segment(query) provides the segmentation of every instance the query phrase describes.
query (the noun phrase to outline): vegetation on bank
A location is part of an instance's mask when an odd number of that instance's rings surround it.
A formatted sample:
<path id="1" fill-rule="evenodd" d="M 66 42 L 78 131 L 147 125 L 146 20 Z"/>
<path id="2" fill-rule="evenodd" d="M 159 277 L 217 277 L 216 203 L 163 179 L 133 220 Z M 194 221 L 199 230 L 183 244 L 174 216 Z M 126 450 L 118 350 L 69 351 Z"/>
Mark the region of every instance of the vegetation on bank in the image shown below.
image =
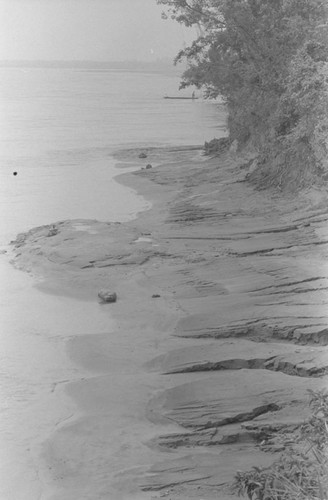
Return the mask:
<path id="1" fill-rule="evenodd" d="M 282 455 L 280 459 L 269 468 L 254 468 L 250 471 L 237 473 L 234 486 L 234 491 L 250 500 L 328 500 L 328 393 L 322 392 L 311 392 L 310 406 L 312 410 L 312 418 L 302 426 L 299 440 L 289 454 Z"/>
<path id="2" fill-rule="evenodd" d="M 165 10 L 163 17 L 169 16 L 188 27 L 196 27 L 198 35 L 191 45 L 182 49 L 175 61 L 187 60 L 188 66 L 182 77 L 182 87 L 193 85 L 204 90 L 206 96 L 210 98 L 223 96 L 228 112 L 228 126 L 230 139 L 237 142 L 239 149 L 252 148 L 258 153 L 258 167 L 253 174 L 253 180 L 264 185 L 299 187 L 313 182 L 316 178 L 328 180 L 328 6 L 326 0 L 156 0 Z"/>

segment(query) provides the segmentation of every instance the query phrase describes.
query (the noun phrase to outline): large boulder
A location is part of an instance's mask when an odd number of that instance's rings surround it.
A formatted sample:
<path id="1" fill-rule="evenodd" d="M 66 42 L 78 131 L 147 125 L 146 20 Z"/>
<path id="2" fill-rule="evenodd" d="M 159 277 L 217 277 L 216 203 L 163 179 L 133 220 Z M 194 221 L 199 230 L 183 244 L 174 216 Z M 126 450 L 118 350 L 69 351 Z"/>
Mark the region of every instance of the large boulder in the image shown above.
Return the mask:
<path id="1" fill-rule="evenodd" d="M 114 292 L 107 290 L 100 290 L 98 293 L 98 297 L 105 303 L 113 303 L 117 301 L 117 294 Z"/>

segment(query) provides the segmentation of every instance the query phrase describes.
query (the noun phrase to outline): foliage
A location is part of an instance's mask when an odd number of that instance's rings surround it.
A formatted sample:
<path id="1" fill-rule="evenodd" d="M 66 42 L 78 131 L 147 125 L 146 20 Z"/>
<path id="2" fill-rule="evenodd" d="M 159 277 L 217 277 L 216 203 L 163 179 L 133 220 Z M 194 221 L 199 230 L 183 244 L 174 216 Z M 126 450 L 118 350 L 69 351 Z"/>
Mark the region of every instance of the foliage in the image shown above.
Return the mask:
<path id="1" fill-rule="evenodd" d="M 225 100 L 228 112 L 228 125 L 231 141 L 237 140 L 240 148 L 247 144 L 257 149 L 260 155 L 262 170 L 266 176 L 270 174 L 268 167 L 274 169 L 273 178 L 284 177 L 292 167 L 301 171 L 310 170 L 320 175 L 327 167 L 328 55 L 328 4 L 322 0 L 156 0 L 166 8 L 166 15 L 189 27 L 195 25 L 199 34 L 196 40 L 177 55 L 176 61 L 187 59 L 188 67 L 183 76 L 181 87 L 192 85 L 204 88 L 206 96 L 212 98 L 221 95 Z"/>
<path id="2" fill-rule="evenodd" d="M 309 391 L 310 395 L 310 407 L 312 411 L 311 419 L 302 427 L 302 438 L 311 444 L 310 445 L 314 447 L 321 452 L 328 450 L 328 428 L 327 424 L 328 418 L 328 394 L 323 392 L 316 393 L 312 391 Z"/>
<path id="3" fill-rule="evenodd" d="M 313 414 L 311 419 L 301 428 L 301 441 L 305 450 L 301 451 L 295 450 L 283 456 L 269 468 L 253 468 L 250 472 L 237 472 L 233 489 L 240 496 L 244 496 L 251 500 L 328 500 L 328 429 L 327 425 L 328 415 L 328 393 L 322 392 L 317 393 L 310 391 L 311 396 L 310 405 Z"/>
<path id="4" fill-rule="evenodd" d="M 215 138 L 208 142 L 205 141 L 204 148 L 204 154 L 207 155 L 217 155 L 222 153 L 228 150 L 231 145 L 231 142 L 229 138 L 223 137 L 224 138 L 217 139 Z"/>

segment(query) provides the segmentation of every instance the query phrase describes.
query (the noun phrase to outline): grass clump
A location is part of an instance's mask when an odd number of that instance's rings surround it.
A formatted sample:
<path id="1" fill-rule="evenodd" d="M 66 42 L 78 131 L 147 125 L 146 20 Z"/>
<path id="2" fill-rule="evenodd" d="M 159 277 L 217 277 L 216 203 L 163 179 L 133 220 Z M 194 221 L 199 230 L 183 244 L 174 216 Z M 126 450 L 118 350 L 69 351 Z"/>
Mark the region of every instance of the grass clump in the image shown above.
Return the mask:
<path id="1" fill-rule="evenodd" d="M 234 492 L 251 500 L 328 500 L 328 392 L 321 391 L 317 392 L 310 391 L 310 406 L 312 413 L 311 418 L 301 428 L 300 438 L 293 448 L 270 467 L 266 468 L 253 467 L 249 472 L 237 472 L 233 488 Z"/>

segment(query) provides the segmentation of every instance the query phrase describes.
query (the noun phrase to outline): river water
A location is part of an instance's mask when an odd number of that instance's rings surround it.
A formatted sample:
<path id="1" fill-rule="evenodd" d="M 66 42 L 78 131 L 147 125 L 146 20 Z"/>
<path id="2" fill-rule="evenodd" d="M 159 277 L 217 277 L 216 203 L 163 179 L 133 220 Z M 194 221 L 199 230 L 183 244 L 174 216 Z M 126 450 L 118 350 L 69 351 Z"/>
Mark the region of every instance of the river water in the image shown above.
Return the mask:
<path id="1" fill-rule="evenodd" d="M 157 74 L 111 70 L 36 68 L 0 68 L 0 244 L 6 251 L 8 242 L 18 233 L 36 226 L 65 219 L 84 218 L 111 221 L 127 221 L 149 205 L 132 190 L 116 183 L 114 178 L 117 173 L 112 153 L 119 148 L 153 146 L 199 144 L 224 134 L 224 118 L 215 104 L 202 101 L 172 101 L 162 99 L 165 94 L 178 95 L 179 78 Z M 0 392 L 0 500 L 39 500 L 49 498 L 40 473 L 39 460 L 43 442 L 73 414 L 75 404 L 62 389 L 66 383 L 81 380 L 85 374 L 83 368 L 73 364 L 66 353 L 66 342 L 72 337 L 89 334 L 96 329 L 98 335 L 111 329 L 111 318 L 102 312 L 97 303 L 85 302 L 81 308 L 81 302 L 71 298 L 48 295 L 35 288 L 33 278 L 10 266 L 8 254 L 0 255 Z M 187 90 L 181 95 L 190 95 Z"/>
<path id="2" fill-rule="evenodd" d="M 0 68 L 0 243 L 10 236 L 34 226 L 69 218 L 94 218 L 102 220 L 128 220 L 137 211 L 144 208 L 144 201 L 113 181 L 115 173 L 115 164 L 111 156 L 112 149 L 141 146 L 201 144 L 221 134 L 225 119 L 219 114 L 216 104 L 202 101 L 164 100 L 164 94 L 178 95 L 179 78 L 160 75 L 112 71 L 36 68 Z M 184 91 L 183 95 L 190 95 L 190 91 Z"/>

